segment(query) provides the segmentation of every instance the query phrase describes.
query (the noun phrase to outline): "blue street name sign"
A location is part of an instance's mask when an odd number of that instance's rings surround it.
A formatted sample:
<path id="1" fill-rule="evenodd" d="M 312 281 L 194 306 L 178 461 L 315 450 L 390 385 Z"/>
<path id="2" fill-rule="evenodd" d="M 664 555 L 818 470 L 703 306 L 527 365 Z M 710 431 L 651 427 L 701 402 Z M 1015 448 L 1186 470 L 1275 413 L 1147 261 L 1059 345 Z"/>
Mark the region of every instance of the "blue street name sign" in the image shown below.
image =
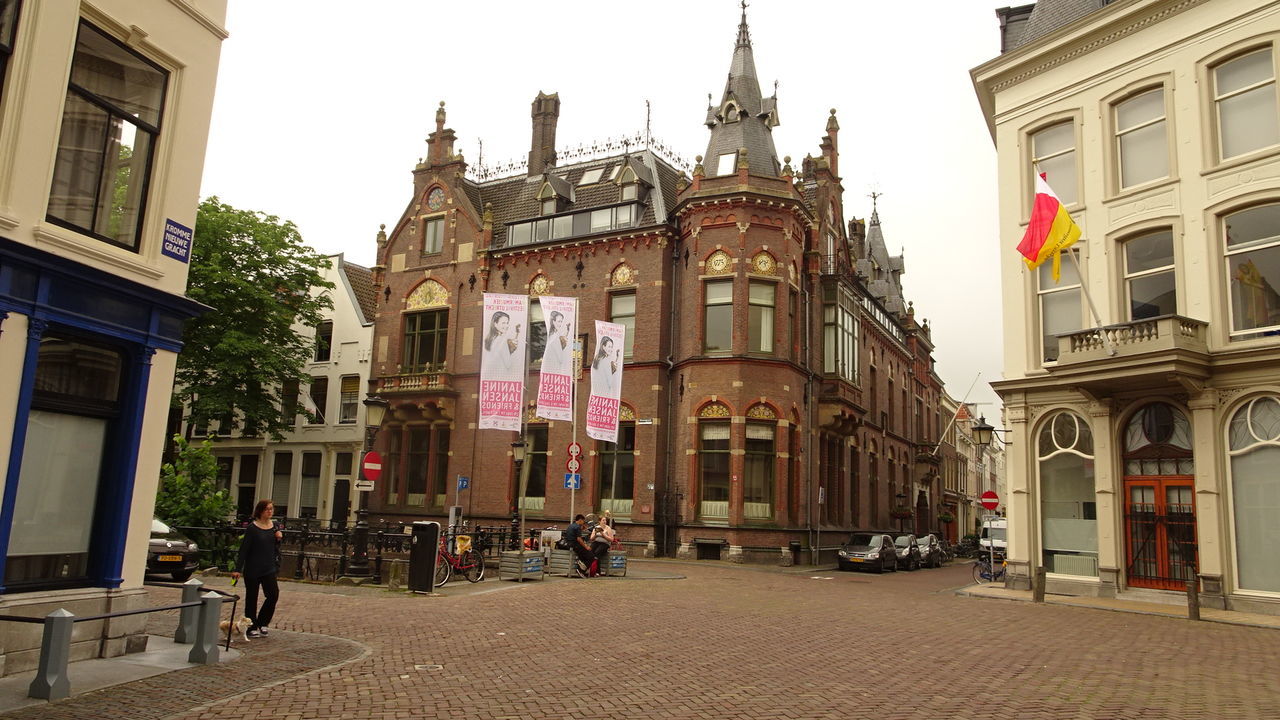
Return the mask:
<path id="1" fill-rule="evenodd" d="M 193 235 L 193 230 L 166 217 L 161 253 L 185 263 L 189 262 Z"/>
<path id="2" fill-rule="evenodd" d="M 466 476 L 459 475 L 457 481 L 457 486 L 459 491 L 468 489 L 469 487 L 470 478 Z"/>
<path id="3" fill-rule="evenodd" d="M 564 476 L 564 485 L 565 489 L 577 490 L 581 488 L 581 478 L 580 474 L 576 474 L 566 473 Z"/>

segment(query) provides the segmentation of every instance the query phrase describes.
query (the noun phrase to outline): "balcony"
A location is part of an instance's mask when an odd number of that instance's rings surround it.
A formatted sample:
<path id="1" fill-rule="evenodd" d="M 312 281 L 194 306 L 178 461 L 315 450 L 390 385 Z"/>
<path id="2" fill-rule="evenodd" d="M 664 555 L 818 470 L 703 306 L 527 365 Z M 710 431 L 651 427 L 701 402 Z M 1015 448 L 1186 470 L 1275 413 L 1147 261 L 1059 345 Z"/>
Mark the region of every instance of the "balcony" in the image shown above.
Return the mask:
<path id="1" fill-rule="evenodd" d="M 1056 364 L 1047 363 L 1045 367 L 1053 376 L 1107 394 L 1118 390 L 1168 387 L 1171 383 L 1196 384 L 1209 376 L 1210 358 L 1207 339 L 1208 323 L 1176 315 L 1157 317 L 1058 335 L 1059 353 Z"/>
<path id="2" fill-rule="evenodd" d="M 442 369 L 411 373 L 405 373 L 380 377 L 376 379 L 375 394 L 380 395 L 393 395 L 397 393 L 426 393 L 443 392 L 450 393 L 454 392 L 451 381 L 451 374 Z"/>

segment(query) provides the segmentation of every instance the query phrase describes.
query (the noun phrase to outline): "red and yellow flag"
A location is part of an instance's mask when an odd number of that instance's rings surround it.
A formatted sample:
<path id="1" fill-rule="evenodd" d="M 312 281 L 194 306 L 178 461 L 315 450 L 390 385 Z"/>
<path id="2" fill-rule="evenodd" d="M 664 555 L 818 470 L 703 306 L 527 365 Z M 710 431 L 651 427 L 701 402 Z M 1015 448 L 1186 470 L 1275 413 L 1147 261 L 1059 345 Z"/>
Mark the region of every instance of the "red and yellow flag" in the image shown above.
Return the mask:
<path id="1" fill-rule="evenodd" d="M 1060 253 L 1075 243 L 1081 235 L 1081 229 L 1071 218 L 1056 195 L 1048 184 L 1044 174 L 1036 175 L 1036 194 L 1029 224 L 1022 240 L 1017 247 L 1029 269 L 1035 269 L 1049 258 L 1053 260 L 1053 278 L 1056 284 L 1060 276 Z"/>

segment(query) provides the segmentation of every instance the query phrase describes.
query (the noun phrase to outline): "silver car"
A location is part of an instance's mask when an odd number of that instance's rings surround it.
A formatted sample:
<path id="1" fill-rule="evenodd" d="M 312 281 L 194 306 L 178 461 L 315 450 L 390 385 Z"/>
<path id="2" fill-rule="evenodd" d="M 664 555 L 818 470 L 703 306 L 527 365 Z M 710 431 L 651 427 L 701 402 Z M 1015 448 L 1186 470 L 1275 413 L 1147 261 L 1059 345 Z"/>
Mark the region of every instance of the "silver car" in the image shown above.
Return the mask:
<path id="1" fill-rule="evenodd" d="M 839 570 L 867 569 L 882 573 L 887 569 L 897 570 L 897 555 L 894 548 L 892 537 L 882 533 L 854 532 L 837 553 Z"/>

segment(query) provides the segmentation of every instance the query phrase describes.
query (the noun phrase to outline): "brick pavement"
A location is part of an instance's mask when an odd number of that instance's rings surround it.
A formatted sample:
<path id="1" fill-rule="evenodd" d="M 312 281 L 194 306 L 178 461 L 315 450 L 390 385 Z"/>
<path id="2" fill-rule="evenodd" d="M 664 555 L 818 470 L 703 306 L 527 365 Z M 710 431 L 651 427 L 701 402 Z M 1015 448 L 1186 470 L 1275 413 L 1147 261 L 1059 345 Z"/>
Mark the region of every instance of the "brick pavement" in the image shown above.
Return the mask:
<path id="1" fill-rule="evenodd" d="M 167 715 L 138 712 L 158 689 L 134 683 L 11 717 L 76 718 L 146 717 L 297 720 L 316 718 L 868 718 L 1280 718 L 1280 684 L 1273 682 L 1280 635 L 1275 630 L 1191 622 L 1177 618 L 1111 613 L 1070 606 L 1001 602 L 956 596 L 953 589 L 969 582 L 968 565 L 879 576 L 819 571 L 782 572 L 702 564 L 680 564 L 688 580 L 652 582 L 628 579 L 560 580 L 518 584 L 493 581 L 435 598 L 365 590 L 336 594 L 284 585 L 279 620 L 281 629 L 339 636 L 364 644 L 369 652 L 347 663 L 214 702 L 165 700 Z M 301 672 L 309 649 L 331 641 L 315 635 L 278 634 L 254 644 L 235 670 L 242 677 L 295 656 Z M 195 668 L 157 679 L 173 692 L 196 691 L 217 668 Z M 564 660 L 572 649 L 578 663 L 571 669 Z"/>

